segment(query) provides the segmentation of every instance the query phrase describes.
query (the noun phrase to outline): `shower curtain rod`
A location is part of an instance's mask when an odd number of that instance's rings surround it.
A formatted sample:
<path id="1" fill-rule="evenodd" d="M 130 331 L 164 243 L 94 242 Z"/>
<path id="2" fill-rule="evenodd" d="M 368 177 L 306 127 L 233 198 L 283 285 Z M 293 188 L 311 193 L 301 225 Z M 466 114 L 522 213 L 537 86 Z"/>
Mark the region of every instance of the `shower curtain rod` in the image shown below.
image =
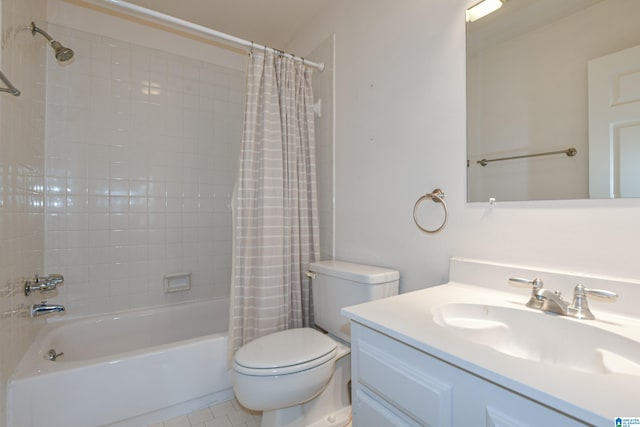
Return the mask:
<path id="1" fill-rule="evenodd" d="M 237 37 L 197 24 L 130 3 L 122 0 L 83 0 L 86 2 L 96 5 L 105 7 L 119 12 L 126 11 L 141 17 L 149 18 L 156 22 L 167 24 L 180 29 L 184 29 L 225 41 L 250 49 L 266 50 L 302 62 L 306 65 L 317 69 L 322 72 L 324 68 L 324 63 L 316 63 L 288 53 L 262 45 Z"/>

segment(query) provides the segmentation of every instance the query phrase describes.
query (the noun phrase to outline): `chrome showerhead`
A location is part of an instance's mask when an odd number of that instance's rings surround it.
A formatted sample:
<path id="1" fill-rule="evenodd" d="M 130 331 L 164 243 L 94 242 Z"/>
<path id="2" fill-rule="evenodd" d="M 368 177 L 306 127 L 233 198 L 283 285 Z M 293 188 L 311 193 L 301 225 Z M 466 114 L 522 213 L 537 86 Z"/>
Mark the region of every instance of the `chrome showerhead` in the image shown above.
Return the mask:
<path id="1" fill-rule="evenodd" d="M 32 34 L 35 36 L 36 33 L 40 33 L 42 35 L 50 42 L 51 46 L 54 50 L 56 59 L 61 62 L 67 61 L 73 58 L 74 54 L 73 50 L 64 46 L 59 42 L 54 40 L 48 33 L 41 29 L 36 26 L 34 22 L 32 22 L 31 25 Z"/>
<path id="2" fill-rule="evenodd" d="M 67 61 L 73 58 L 74 54 L 73 50 L 64 46 L 60 43 L 56 41 L 51 41 L 51 45 L 55 52 L 55 56 L 58 61 L 63 62 Z"/>

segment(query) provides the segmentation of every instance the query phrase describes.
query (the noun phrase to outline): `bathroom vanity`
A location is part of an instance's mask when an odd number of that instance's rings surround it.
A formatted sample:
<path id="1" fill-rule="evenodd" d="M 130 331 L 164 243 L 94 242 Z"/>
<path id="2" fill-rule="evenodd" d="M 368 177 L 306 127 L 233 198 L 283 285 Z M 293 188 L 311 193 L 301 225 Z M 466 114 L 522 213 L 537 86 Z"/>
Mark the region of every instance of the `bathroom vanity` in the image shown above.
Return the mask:
<path id="1" fill-rule="evenodd" d="M 342 313 L 352 319 L 352 382 L 354 426 L 523 426 L 614 426 L 616 417 L 640 417 L 640 318 L 634 317 L 633 303 L 640 300 L 640 283 L 459 259 L 451 259 L 450 283 L 344 309 Z M 581 283 L 587 288 L 602 288 L 618 293 L 621 297 L 614 303 L 588 299 L 596 320 L 584 320 L 526 307 L 532 291 L 508 285 L 509 277 L 542 278 L 545 289 L 560 290 L 571 303 L 574 285 Z"/>

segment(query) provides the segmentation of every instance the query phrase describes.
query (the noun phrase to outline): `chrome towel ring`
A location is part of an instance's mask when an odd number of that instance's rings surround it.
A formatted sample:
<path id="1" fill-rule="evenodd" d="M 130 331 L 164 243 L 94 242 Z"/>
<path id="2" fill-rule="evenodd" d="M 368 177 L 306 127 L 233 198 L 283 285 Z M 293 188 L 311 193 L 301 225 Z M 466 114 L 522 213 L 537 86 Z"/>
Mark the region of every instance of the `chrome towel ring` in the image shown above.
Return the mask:
<path id="1" fill-rule="evenodd" d="M 447 206 L 444 200 L 445 194 L 441 189 L 435 189 L 430 193 L 428 193 L 420 197 L 416 202 L 413 209 L 413 217 L 414 221 L 418 228 L 424 232 L 429 233 L 436 233 L 442 230 L 446 226 L 448 217 L 448 211 Z M 438 228 L 431 230 L 425 228 L 420 225 L 417 218 L 417 209 L 420 204 L 424 201 L 429 199 L 437 203 L 442 204 L 444 211 L 444 219 L 442 224 Z"/>

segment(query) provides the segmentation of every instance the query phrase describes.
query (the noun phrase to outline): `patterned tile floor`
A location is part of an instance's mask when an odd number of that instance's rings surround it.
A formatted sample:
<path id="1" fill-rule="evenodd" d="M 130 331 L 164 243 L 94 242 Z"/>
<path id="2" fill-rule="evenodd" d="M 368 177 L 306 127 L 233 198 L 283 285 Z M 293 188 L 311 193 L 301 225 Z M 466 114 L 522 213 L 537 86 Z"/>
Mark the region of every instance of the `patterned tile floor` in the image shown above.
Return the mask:
<path id="1" fill-rule="evenodd" d="M 187 414 L 158 423 L 153 424 L 148 427 L 259 427 L 261 420 L 260 413 L 249 411 L 244 408 L 235 400 L 222 403 Z"/>

